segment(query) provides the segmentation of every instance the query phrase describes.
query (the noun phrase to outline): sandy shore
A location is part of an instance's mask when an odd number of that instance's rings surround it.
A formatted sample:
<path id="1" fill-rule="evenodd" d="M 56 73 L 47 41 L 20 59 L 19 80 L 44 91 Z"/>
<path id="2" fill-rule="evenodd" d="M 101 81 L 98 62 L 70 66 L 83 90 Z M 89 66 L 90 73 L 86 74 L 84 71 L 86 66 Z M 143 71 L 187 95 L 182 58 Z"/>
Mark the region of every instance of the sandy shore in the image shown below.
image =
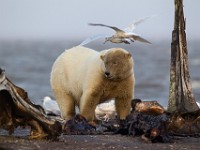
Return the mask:
<path id="1" fill-rule="evenodd" d="M 151 143 L 145 142 L 140 138 L 142 137 L 137 137 L 117 135 L 61 135 L 58 139 L 57 141 L 43 140 L 32 140 L 28 139 L 27 134 L 28 136 L 28 130 L 26 129 L 17 129 L 13 135 L 8 135 L 6 131 L 0 130 L 0 150 L 5 149 L 19 149 L 23 150 L 40 149 L 44 149 L 46 150 L 51 149 L 55 150 L 59 149 L 80 150 L 101 149 L 105 150 L 106 149 L 118 149 L 116 150 L 131 149 L 152 150 L 152 149 L 156 150 L 165 149 L 167 150 L 172 149 L 182 149 L 195 150 L 200 148 L 199 146 L 200 138 L 190 137 L 176 137 L 173 139 L 173 143 Z"/>

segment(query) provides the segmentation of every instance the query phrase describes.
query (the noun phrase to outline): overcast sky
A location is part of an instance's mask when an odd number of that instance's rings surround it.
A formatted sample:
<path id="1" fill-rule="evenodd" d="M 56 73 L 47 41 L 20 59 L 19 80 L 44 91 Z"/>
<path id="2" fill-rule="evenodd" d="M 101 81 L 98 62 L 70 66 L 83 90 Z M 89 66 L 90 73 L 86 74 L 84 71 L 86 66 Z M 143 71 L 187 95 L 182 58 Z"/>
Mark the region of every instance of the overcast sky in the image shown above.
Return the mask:
<path id="1" fill-rule="evenodd" d="M 147 16 L 158 15 L 139 25 L 135 31 L 137 33 L 148 39 L 162 39 L 171 38 L 171 32 L 173 28 L 174 14 L 174 0 L 0 0 L 0 39 L 58 39 L 83 38 L 97 34 L 112 33 L 114 32 L 110 29 L 102 27 L 93 27 L 86 25 L 89 23 L 102 23 L 116 26 L 120 28 L 124 28 L 133 21 Z M 186 20 L 187 22 L 186 27 L 187 37 L 190 39 L 200 39 L 200 0 L 184 0 L 184 6 Z"/>

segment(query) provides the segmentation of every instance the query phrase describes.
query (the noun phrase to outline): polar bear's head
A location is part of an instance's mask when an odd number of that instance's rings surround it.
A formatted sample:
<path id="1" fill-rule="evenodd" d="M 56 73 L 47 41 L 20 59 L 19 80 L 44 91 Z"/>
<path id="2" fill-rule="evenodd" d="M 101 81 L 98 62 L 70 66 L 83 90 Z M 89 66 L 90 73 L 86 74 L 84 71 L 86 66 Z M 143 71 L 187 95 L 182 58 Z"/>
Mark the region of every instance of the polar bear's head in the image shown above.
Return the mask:
<path id="1" fill-rule="evenodd" d="M 130 76 L 133 72 L 133 60 L 131 54 L 127 51 L 123 49 L 119 48 L 114 48 L 106 51 L 100 56 L 103 61 L 104 66 L 103 69 L 105 77 L 111 80 L 122 80 Z"/>

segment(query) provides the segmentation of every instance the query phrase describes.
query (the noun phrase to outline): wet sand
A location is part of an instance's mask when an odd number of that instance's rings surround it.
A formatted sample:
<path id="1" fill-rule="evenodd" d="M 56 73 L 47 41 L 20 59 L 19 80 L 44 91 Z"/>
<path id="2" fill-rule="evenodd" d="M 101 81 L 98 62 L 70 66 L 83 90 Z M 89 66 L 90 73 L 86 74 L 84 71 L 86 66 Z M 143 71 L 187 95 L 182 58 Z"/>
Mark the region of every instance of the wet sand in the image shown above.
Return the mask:
<path id="1" fill-rule="evenodd" d="M 127 149 L 150 150 L 155 149 L 153 150 L 167 149 L 165 150 L 174 149 L 180 150 L 184 149 L 193 150 L 199 149 L 199 146 L 200 138 L 190 137 L 174 137 L 173 142 L 171 143 L 154 143 L 146 142 L 141 139 L 141 137 L 126 136 L 120 135 L 61 135 L 58 139 L 57 141 L 45 140 L 32 140 L 28 139 L 27 134 L 28 136 L 28 130 L 24 129 L 17 129 L 13 135 L 9 135 L 4 131 L 0 130 L 0 150 L 5 149 L 11 149 L 9 150 L 16 149 L 14 150 L 19 149 L 23 150 L 30 149 L 28 150 L 37 149 L 44 149 L 46 150 L 51 149 L 55 150 L 59 149 L 80 150 L 80 149 L 85 150 L 95 149 L 99 150 L 104 149 L 104 150 L 109 149 L 115 149 L 120 150 Z"/>

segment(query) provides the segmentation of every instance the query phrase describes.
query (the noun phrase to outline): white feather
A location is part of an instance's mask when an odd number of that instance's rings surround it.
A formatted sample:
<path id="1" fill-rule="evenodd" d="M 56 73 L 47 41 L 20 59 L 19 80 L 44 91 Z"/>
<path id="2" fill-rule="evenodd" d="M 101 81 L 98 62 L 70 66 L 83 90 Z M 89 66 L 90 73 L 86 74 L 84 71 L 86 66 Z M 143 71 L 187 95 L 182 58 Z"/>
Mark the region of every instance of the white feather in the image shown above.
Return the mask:
<path id="1" fill-rule="evenodd" d="M 95 115 L 98 120 L 109 121 L 110 119 L 114 119 L 116 115 L 115 102 L 114 100 L 109 100 L 111 101 L 107 102 L 97 105 L 97 106 L 95 110 Z"/>
<path id="2" fill-rule="evenodd" d="M 199 108 L 200 108 L 200 103 L 198 102 L 196 102 Z"/>

